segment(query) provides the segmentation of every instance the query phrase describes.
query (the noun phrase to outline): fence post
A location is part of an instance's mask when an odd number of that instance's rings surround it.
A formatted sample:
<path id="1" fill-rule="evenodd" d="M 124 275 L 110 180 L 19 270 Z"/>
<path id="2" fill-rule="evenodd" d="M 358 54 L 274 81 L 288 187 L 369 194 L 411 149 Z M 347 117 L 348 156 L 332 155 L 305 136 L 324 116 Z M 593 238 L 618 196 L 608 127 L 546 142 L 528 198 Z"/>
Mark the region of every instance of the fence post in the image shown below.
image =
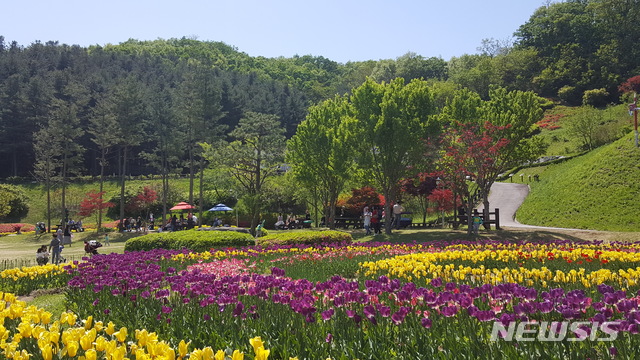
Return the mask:
<path id="1" fill-rule="evenodd" d="M 496 208 L 495 211 L 495 218 L 496 228 L 497 230 L 501 230 L 500 225 L 500 219 L 499 212 L 499 208 Z"/>

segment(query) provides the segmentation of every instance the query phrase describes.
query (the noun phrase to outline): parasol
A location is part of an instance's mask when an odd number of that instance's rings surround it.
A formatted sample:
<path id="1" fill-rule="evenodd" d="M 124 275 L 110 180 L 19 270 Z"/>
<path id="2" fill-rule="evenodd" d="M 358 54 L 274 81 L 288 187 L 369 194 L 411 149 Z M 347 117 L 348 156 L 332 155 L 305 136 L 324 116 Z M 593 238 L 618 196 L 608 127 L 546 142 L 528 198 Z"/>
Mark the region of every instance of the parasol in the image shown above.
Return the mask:
<path id="1" fill-rule="evenodd" d="M 174 207 L 170 208 L 170 211 L 179 210 L 186 210 L 195 209 L 195 207 L 185 202 L 181 202 L 177 204 Z"/>
<path id="2" fill-rule="evenodd" d="M 233 209 L 229 207 L 224 204 L 221 203 L 216 205 L 215 206 L 208 210 L 209 211 L 215 212 L 216 211 L 232 211 Z"/>

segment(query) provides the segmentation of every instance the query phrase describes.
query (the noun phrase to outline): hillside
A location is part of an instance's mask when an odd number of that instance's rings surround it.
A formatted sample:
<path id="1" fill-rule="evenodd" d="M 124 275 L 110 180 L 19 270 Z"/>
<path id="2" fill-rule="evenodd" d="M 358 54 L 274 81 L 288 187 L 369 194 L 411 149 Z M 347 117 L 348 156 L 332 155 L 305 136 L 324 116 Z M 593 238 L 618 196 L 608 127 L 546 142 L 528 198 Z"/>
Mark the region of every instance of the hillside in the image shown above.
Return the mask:
<path id="1" fill-rule="evenodd" d="M 640 149 L 634 146 L 633 132 L 618 141 L 562 163 L 543 167 L 534 168 L 524 172 L 526 180 L 528 174 L 539 174 L 540 181 L 530 183 L 531 191 L 528 197 L 517 213 L 517 220 L 524 224 L 570 228 L 590 229 L 612 231 L 638 231 L 640 223 L 637 215 L 640 211 L 640 202 L 638 198 L 640 191 Z"/>

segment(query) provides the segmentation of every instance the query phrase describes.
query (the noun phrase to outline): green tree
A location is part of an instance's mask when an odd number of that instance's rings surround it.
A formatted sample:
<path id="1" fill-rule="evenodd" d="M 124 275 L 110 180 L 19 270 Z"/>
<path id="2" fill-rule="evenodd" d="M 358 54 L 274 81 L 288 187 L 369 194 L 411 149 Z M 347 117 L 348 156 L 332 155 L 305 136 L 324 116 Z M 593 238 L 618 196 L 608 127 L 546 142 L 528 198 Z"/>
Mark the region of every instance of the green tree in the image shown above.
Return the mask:
<path id="1" fill-rule="evenodd" d="M 352 122 L 351 111 L 347 98 L 336 96 L 335 98 L 327 100 L 318 105 L 311 107 L 306 118 L 298 127 L 296 134 L 288 141 L 286 160 L 291 167 L 296 179 L 310 189 L 318 186 L 320 198 L 327 199 L 324 213 L 330 227 L 335 229 L 335 211 L 338 197 L 353 170 L 353 146 L 350 141 L 349 123 Z"/>
<path id="2" fill-rule="evenodd" d="M 34 175 L 38 181 L 45 184 L 47 204 L 46 214 L 47 220 L 47 229 L 51 229 L 51 190 L 54 179 L 57 174 L 58 164 L 57 166 L 58 158 L 61 152 L 61 145 L 52 129 L 47 126 L 42 126 L 34 135 L 34 147 L 36 159 L 34 166 Z"/>
<path id="3" fill-rule="evenodd" d="M 403 78 L 398 78 L 388 83 L 379 84 L 370 79 L 354 90 L 351 99 L 355 120 L 353 124 L 353 142 L 357 149 L 353 154 L 360 168 L 367 172 L 376 185 L 377 190 L 382 192 L 385 198 L 386 224 L 390 224 L 391 211 L 390 206 L 397 198 L 401 179 L 411 175 L 412 169 L 419 165 L 424 158 L 424 148 L 421 142 L 428 137 L 438 135 L 439 127 L 433 115 L 435 108 L 427 82 L 420 80 L 413 80 L 406 86 Z M 387 225 L 385 231 L 391 234 L 391 226 Z"/>
<path id="4" fill-rule="evenodd" d="M 94 109 L 93 115 L 90 119 L 88 131 L 94 144 L 98 147 L 100 154 L 99 161 L 100 171 L 99 180 L 98 203 L 103 203 L 104 187 L 104 176 L 105 168 L 108 164 L 107 159 L 108 154 L 117 143 L 117 129 L 118 125 L 115 117 L 110 111 L 108 103 L 104 99 L 99 101 L 97 106 Z M 97 229 L 99 230 L 102 225 L 102 221 L 103 207 L 97 207 L 98 214 L 97 217 Z"/>
<path id="5" fill-rule="evenodd" d="M 116 126 L 114 134 L 118 148 L 117 160 L 120 179 L 120 194 L 119 213 L 120 227 L 124 225 L 125 205 L 125 190 L 127 171 L 127 163 L 129 160 L 129 152 L 134 147 L 139 145 L 143 140 L 145 119 L 148 117 L 144 94 L 138 82 L 133 78 L 127 78 L 124 82 L 120 83 L 114 90 L 110 97 L 110 104 L 111 112 L 114 116 L 116 121 Z"/>
<path id="6" fill-rule="evenodd" d="M 263 202 L 263 188 L 268 178 L 275 175 L 282 164 L 285 146 L 284 128 L 282 128 L 276 115 L 247 112 L 238 125 L 230 134 L 235 140 L 219 152 L 215 147 L 207 143 L 202 144 L 210 162 L 221 163 L 227 166 L 229 173 L 237 182 L 244 192 L 243 200 L 249 209 L 251 220 L 251 231 L 254 232 L 258 222 Z"/>

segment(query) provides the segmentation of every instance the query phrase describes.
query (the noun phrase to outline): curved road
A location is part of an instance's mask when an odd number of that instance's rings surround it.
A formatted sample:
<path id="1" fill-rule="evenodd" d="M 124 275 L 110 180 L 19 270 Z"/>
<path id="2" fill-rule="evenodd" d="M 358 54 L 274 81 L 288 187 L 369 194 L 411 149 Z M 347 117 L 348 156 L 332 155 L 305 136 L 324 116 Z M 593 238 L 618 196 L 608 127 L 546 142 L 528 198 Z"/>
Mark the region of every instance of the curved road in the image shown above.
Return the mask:
<path id="1" fill-rule="evenodd" d="M 509 183 L 501 183 L 497 182 L 492 185 L 489 197 L 489 201 L 491 209 L 500 208 L 500 223 L 501 227 L 525 228 L 534 229 L 563 230 L 568 230 L 591 231 L 582 229 L 571 229 L 551 227 L 545 227 L 522 224 L 515 220 L 516 212 L 525 199 L 529 192 L 529 188 L 527 184 Z M 481 203 L 478 207 L 478 211 L 482 212 L 483 206 Z"/>

